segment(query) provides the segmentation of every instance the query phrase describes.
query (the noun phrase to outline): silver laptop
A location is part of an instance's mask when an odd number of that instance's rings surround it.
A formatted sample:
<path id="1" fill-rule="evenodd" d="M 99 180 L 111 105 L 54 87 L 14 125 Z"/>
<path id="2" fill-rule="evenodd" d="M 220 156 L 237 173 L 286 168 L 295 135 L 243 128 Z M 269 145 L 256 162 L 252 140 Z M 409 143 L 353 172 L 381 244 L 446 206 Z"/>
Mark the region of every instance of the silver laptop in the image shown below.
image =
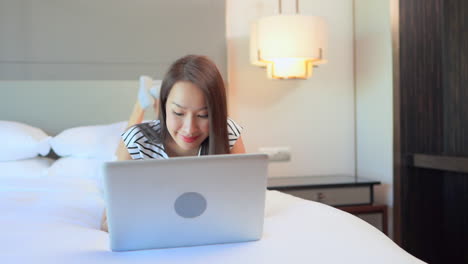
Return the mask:
<path id="1" fill-rule="evenodd" d="M 260 240 L 263 228 L 267 172 L 267 154 L 239 154 L 237 155 L 223 155 L 173 158 L 166 160 L 121 161 L 104 163 L 103 172 L 111 251 L 120 251 L 178 247 Z"/>

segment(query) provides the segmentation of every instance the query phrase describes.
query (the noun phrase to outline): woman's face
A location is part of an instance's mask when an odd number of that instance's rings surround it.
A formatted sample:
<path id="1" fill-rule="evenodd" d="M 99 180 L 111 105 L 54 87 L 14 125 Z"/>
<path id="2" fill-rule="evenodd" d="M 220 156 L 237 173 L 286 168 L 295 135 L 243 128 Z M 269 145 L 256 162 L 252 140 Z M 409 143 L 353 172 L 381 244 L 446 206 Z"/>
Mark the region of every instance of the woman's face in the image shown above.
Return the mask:
<path id="1" fill-rule="evenodd" d="M 175 83 L 170 92 L 166 104 L 166 123 L 168 131 L 175 143 L 178 152 L 196 154 L 201 144 L 209 135 L 209 123 L 208 110 L 202 90 L 192 83 L 185 81 L 180 81 Z"/>

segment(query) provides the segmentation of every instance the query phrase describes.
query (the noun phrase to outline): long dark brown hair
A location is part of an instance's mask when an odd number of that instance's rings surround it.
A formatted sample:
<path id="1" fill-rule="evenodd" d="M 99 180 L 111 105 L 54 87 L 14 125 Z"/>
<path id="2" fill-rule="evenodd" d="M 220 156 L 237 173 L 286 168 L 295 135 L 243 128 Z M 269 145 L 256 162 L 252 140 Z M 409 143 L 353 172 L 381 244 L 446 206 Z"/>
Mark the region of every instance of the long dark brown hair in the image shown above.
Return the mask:
<path id="1" fill-rule="evenodd" d="M 209 122 L 209 136 L 202 144 L 202 155 L 225 154 L 229 152 L 229 147 L 227 127 L 227 108 L 225 87 L 222 77 L 214 63 L 208 57 L 197 55 L 187 55 L 174 62 L 171 66 L 163 79 L 160 91 L 159 118 L 161 127 L 159 141 L 164 143 L 169 134 L 166 123 L 166 105 L 169 94 L 174 84 L 180 81 L 184 81 L 191 82 L 203 91 L 208 110 Z"/>

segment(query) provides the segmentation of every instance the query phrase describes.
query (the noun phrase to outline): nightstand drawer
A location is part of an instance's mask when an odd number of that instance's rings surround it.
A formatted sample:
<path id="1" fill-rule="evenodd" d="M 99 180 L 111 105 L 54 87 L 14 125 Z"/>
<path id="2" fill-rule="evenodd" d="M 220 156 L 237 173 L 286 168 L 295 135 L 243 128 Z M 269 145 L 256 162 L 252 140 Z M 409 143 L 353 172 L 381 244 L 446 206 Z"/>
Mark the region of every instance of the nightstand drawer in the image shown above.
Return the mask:
<path id="1" fill-rule="evenodd" d="M 290 194 L 294 196 L 323 203 L 334 206 L 351 205 L 367 205 L 372 203 L 372 189 L 367 186 L 354 186 L 352 187 L 344 187 L 324 188 L 320 188 L 300 187 L 292 188 L 276 189 L 279 191 Z"/>

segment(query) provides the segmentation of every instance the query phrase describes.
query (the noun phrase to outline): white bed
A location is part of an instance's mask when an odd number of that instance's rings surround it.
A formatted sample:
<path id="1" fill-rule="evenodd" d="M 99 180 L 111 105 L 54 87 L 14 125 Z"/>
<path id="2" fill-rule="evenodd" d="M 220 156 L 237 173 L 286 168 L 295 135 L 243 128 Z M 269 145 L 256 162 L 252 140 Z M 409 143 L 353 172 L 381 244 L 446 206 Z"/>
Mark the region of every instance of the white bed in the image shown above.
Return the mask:
<path id="1" fill-rule="evenodd" d="M 105 204 L 99 170 L 102 162 L 112 159 L 126 122 L 118 122 L 113 124 L 70 128 L 51 138 L 39 128 L 16 122 L 0 121 L 0 137 L 10 139 L 1 143 L 0 153 L 0 263 L 189 263 L 361 263 L 422 263 L 417 259 L 408 254 L 377 229 L 355 216 L 326 205 L 301 199 L 275 191 L 267 191 L 264 232 L 263 239 L 255 242 L 118 253 L 109 250 L 109 234 L 98 229 Z M 59 157 L 57 161 L 37 155 L 47 153 L 51 147 Z"/>
<path id="2" fill-rule="evenodd" d="M 378 230 L 355 216 L 326 205 L 301 199 L 275 191 L 267 191 L 264 233 L 263 238 L 257 242 L 240 243 L 194 247 L 114 253 L 109 250 L 108 234 L 99 230 L 100 217 L 105 204 L 95 181 L 81 178 L 42 177 L 38 178 L 23 178 L 12 175 L 0 179 L 0 259 L 0 263 L 187 263 L 370 263 L 423 263 L 404 251 Z"/>

